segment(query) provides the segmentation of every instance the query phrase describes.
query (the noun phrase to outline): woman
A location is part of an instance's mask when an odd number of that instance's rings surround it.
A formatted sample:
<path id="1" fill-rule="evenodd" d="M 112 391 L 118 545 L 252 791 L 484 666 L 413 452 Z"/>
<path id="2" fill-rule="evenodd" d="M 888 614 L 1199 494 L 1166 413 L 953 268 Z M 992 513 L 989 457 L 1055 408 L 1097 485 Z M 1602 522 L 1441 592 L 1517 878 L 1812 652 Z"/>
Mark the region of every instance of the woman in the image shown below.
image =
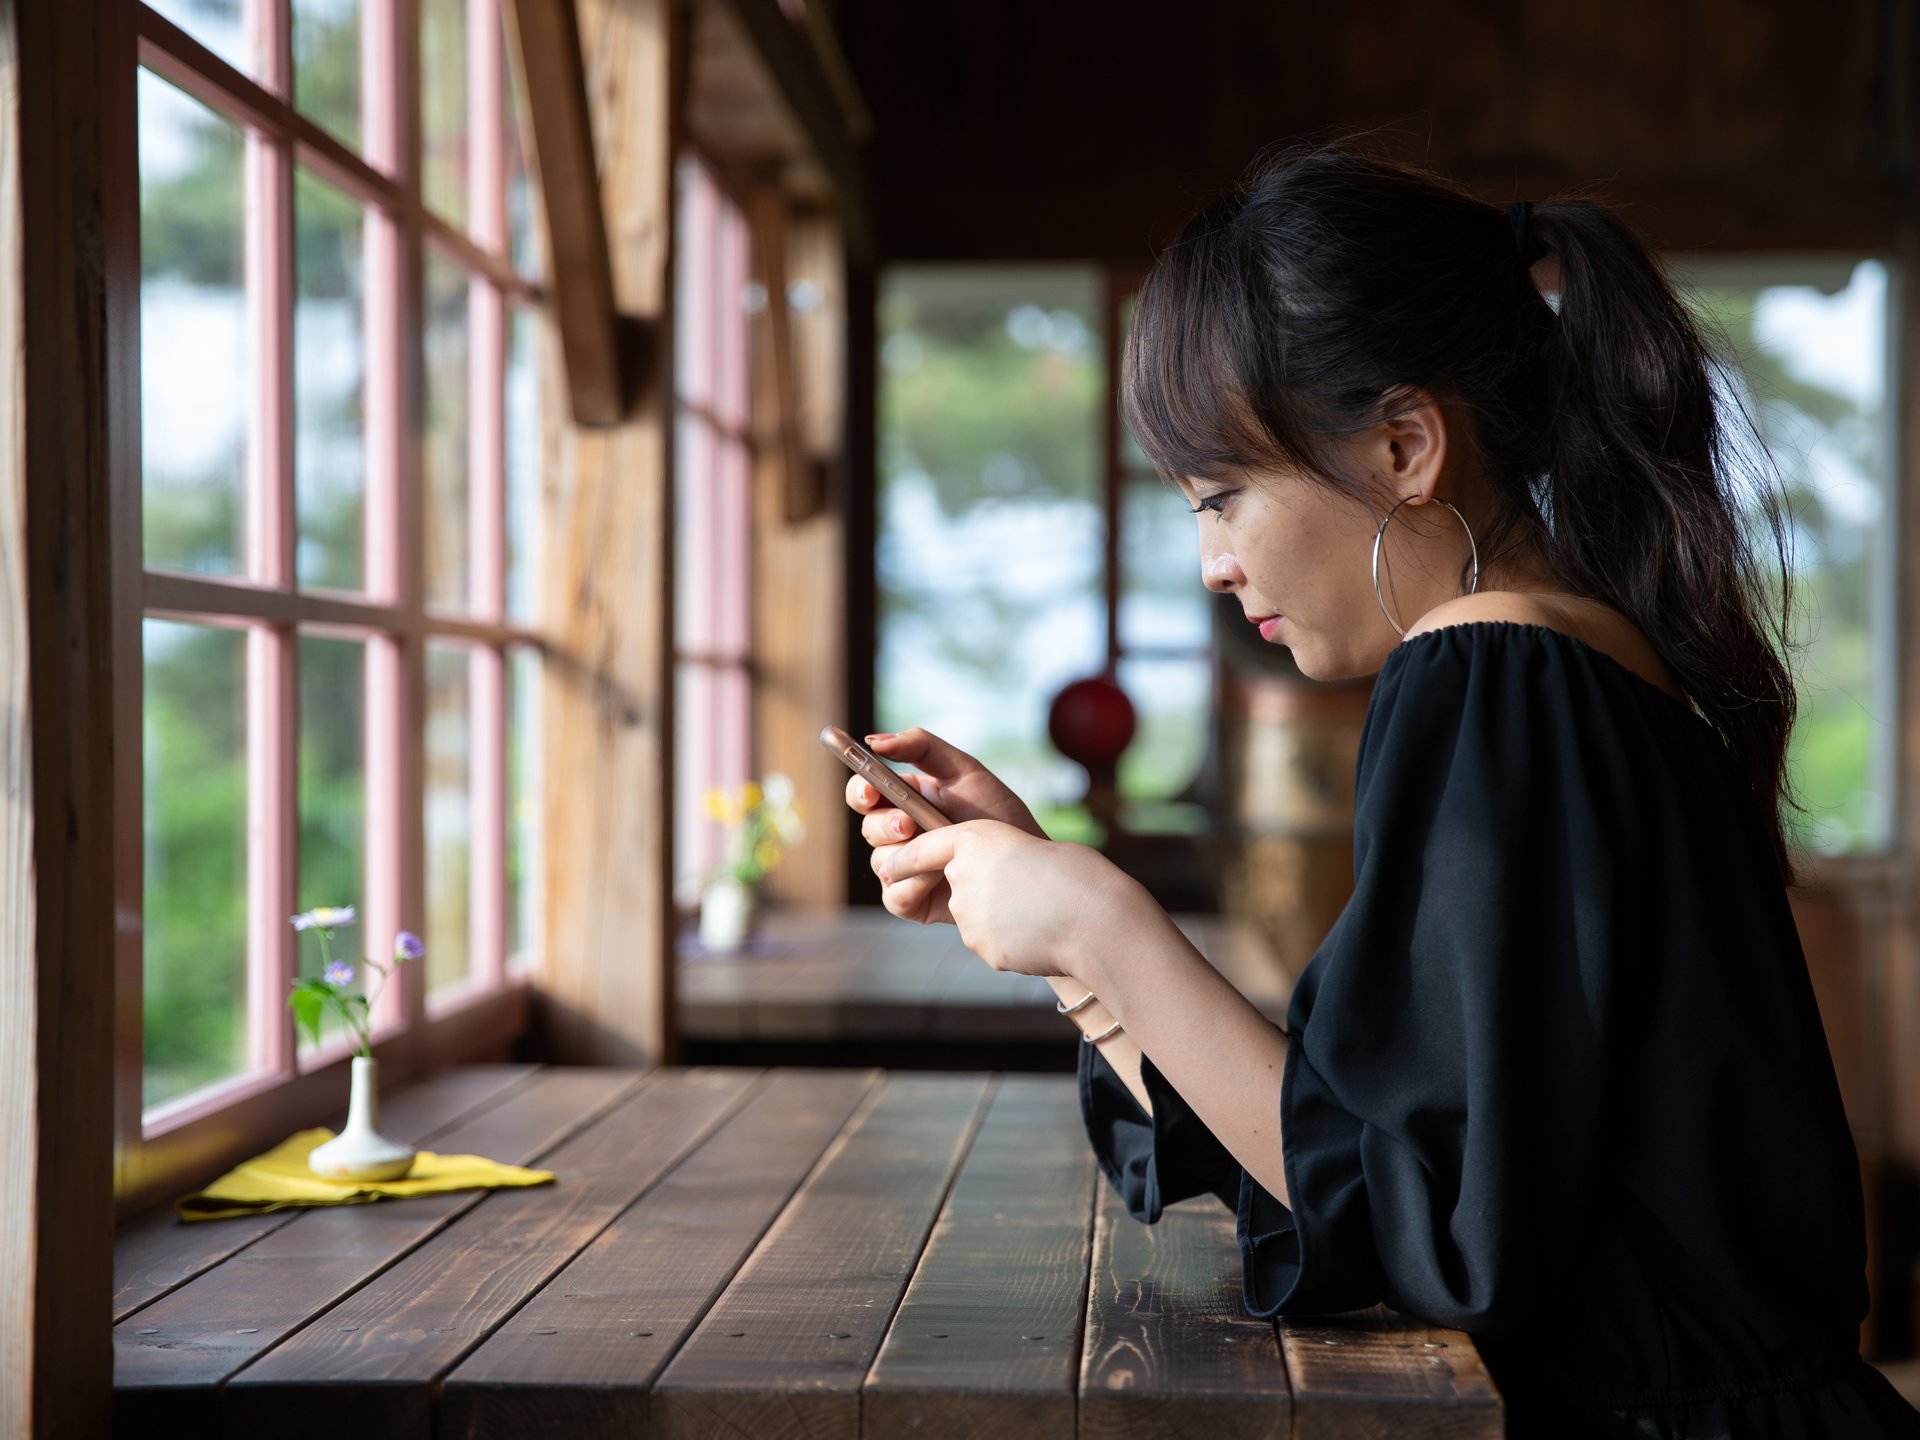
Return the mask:
<path id="1" fill-rule="evenodd" d="M 1858 1166 L 1785 891 L 1794 874 L 1781 818 L 1795 692 L 1784 661 L 1787 556 L 1774 488 L 1757 490 L 1772 553 L 1758 563 L 1711 386 L 1716 360 L 1650 253 L 1614 212 L 1583 199 L 1494 209 L 1435 176 L 1330 146 L 1281 149 L 1192 221 L 1145 282 L 1126 343 L 1122 393 L 1137 441 L 1197 512 L 1203 576 L 1316 680 L 1377 673 L 1358 752 L 1353 896 L 1297 983 L 1282 1032 L 1228 986 L 1138 885 L 1089 847 L 1049 842 L 1021 801 L 973 759 L 921 730 L 868 739 L 960 823 L 923 835 L 857 777 L 848 786 L 893 914 L 956 924 L 966 945 L 995 968 L 1047 976 L 1082 1032 L 1080 1100 L 1101 1167 L 1139 1221 L 1154 1223 L 1165 1204 L 1210 1191 L 1236 1210 L 1248 1310 L 1260 1316 L 1333 1312 L 1377 1303 L 1471 1333 L 1505 1398 L 1511 1436 L 1917 1436 L 1920 1419 L 1856 1352 L 1867 1301 Z"/>

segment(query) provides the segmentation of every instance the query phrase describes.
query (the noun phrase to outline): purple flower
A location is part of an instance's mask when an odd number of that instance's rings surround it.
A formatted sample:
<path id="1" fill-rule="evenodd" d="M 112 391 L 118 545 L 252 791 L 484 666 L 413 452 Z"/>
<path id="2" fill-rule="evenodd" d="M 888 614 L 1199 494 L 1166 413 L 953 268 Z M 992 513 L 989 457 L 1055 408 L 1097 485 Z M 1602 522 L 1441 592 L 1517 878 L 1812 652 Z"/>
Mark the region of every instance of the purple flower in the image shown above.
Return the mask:
<path id="1" fill-rule="evenodd" d="M 343 961 L 334 961 L 326 967 L 323 978 L 330 984 L 341 986 L 351 983 L 354 977 L 354 967 Z"/>
<path id="2" fill-rule="evenodd" d="M 400 930 L 396 937 L 394 952 L 396 961 L 417 960 L 424 956 L 424 944 L 420 937 L 410 931 Z"/>

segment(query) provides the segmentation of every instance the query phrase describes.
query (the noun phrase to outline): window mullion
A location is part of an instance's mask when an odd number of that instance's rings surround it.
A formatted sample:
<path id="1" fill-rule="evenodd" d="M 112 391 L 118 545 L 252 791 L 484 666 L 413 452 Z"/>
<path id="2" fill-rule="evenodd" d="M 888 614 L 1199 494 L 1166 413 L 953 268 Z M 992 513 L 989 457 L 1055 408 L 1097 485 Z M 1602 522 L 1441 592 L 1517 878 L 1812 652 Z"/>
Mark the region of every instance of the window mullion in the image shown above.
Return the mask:
<path id="1" fill-rule="evenodd" d="M 275 1073 L 292 1073 L 296 1055 L 293 1019 L 284 998 L 297 971 L 296 937 L 288 922 L 297 902 L 297 691 L 294 627 L 272 624 L 249 627 L 247 647 L 249 964 L 248 1047 L 251 1066 Z M 247 137 L 246 284 L 257 383 L 247 476 L 248 576 L 271 586 L 293 585 L 295 535 L 292 364 L 295 247 L 292 148 L 287 138 L 250 130 Z M 247 15 L 265 87 L 285 97 L 290 87 L 291 55 L 287 0 L 248 0 Z"/>
<path id="2" fill-rule="evenodd" d="M 383 959 L 397 929 L 421 930 L 418 715 L 422 690 L 421 585 L 419 555 L 419 332 L 420 240 L 417 101 L 418 7 L 414 0 L 363 0 L 363 129 L 368 163 L 396 180 L 402 200 L 398 208 L 372 207 L 367 213 L 367 547 L 369 588 L 402 617 L 399 631 L 373 637 L 368 650 L 365 753 L 368 779 L 367 891 L 369 948 Z M 378 1032 L 406 1028 L 402 1049 L 415 1051 L 424 993 L 419 966 L 405 966 L 384 989 L 373 1020 Z"/>
<path id="3" fill-rule="evenodd" d="M 504 981 L 506 940 L 506 682 L 503 650 L 488 646 L 473 650 L 469 673 L 469 765 L 471 821 L 469 879 L 470 980 L 490 989 Z M 505 439 L 506 305 L 501 291 L 486 278 L 476 277 L 469 287 L 469 477 L 470 605 L 483 619 L 505 617 Z M 485 252 L 506 254 L 503 50 L 496 0 L 467 0 L 468 74 L 468 210 L 473 239 Z"/>

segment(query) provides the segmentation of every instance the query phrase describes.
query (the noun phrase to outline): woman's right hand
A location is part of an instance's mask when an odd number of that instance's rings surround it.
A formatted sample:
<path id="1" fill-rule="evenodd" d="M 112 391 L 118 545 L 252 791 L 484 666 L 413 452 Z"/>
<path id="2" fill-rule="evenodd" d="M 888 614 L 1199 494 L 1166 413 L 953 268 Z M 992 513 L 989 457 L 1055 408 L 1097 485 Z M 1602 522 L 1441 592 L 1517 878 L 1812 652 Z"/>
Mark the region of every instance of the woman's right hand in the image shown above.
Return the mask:
<path id="1" fill-rule="evenodd" d="M 866 744 L 887 762 L 912 764 L 920 773 L 903 774 L 903 778 L 955 822 L 983 818 L 999 820 L 1043 839 L 1048 838 L 1023 801 L 979 761 L 919 726 L 905 732 L 867 736 Z M 863 816 L 861 835 L 876 851 L 899 844 L 922 832 L 920 826 L 861 776 L 852 775 L 845 790 L 848 805 Z M 919 889 L 947 890 L 944 878 L 917 877 L 890 888 L 887 905 L 895 914 L 926 915 L 929 920 L 950 921 L 945 894 L 919 894 Z"/>

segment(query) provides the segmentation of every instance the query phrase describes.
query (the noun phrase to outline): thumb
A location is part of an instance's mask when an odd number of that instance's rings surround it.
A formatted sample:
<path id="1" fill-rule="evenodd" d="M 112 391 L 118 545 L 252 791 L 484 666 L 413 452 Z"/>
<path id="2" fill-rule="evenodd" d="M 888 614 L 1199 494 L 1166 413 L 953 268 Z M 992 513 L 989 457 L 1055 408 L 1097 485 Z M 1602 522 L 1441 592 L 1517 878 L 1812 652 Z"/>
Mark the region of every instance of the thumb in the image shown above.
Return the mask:
<path id="1" fill-rule="evenodd" d="M 891 761 L 910 763 L 936 779 L 950 781 L 981 767 L 975 758 L 920 726 L 895 734 L 876 734 L 865 737 L 867 744 L 879 755 Z"/>

